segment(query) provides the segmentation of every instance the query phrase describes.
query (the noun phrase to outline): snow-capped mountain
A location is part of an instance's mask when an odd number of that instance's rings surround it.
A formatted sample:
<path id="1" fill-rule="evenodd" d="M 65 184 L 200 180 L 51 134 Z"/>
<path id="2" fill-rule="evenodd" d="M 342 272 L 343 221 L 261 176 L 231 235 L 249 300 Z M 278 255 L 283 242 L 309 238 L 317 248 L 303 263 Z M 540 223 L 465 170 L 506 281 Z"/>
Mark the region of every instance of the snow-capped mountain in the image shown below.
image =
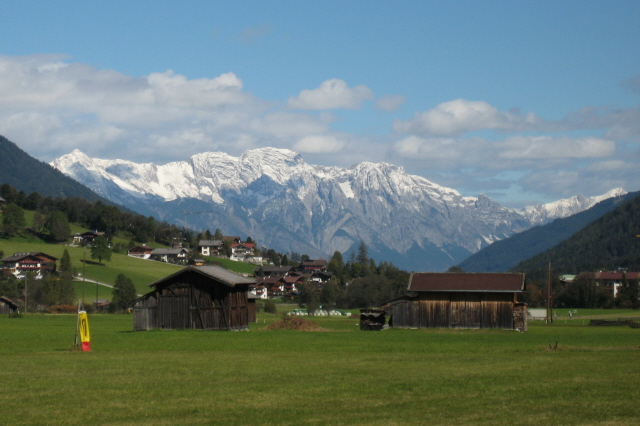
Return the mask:
<path id="1" fill-rule="evenodd" d="M 627 192 L 621 188 L 615 188 L 604 194 L 599 196 L 590 197 L 586 197 L 582 194 L 565 199 L 562 199 L 551 203 L 525 207 L 520 212 L 535 226 L 547 223 L 559 218 L 563 218 L 568 217 L 590 208 L 596 204 L 606 199 L 624 196 Z"/>
<path id="2" fill-rule="evenodd" d="M 163 220 L 180 223 L 196 230 L 220 228 L 224 233 L 250 236 L 261 244 L 283 252 L 294 251 L 327 258 L 335 251 L 348 252 L 362 241 L 366 243 L 373 258 L 388 260 L 407 270 L 444 270 L 489 244 L 530 227 L 582 208 L 592 202 L 579 197 L 539 206 L 518 212 L 504 207 L 485 196 L 465 197 L 453 189 L 442 187 L 421 177 L 407 174 L 403 168 L 385 163 L 361 163 L 347 169 L 306 164 L 298 153 L 285 149 L 264 148 L 247 151 L 237 158 L 224 153 L 201 153 L 183 161 L 162 165 L 133 163 L 128 161 L 92 159 L 77 150 L 54 161 L 51 165 L 109 199 L 145 214 L 152 214 Z"/>

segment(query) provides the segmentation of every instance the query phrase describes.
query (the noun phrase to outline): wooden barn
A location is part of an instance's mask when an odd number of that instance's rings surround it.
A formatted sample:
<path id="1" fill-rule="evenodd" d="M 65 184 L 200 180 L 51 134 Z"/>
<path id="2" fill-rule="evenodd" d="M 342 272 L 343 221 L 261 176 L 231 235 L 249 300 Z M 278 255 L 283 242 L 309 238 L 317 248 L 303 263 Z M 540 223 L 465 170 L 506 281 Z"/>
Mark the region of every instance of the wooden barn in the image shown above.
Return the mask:
<path id="1" fill-rule="evenodd" d="M 0 314 L 10 314 L 17 311 L 19 306 L 10 299 L 4 296 L 0 296 Z"/>
<path id="2" fill-rule="evenodd" d="M 248 287 L 256 281 L 216 266 L 190 266 L 149 285 L 154 290 L 133 301 L 134 331 L 148 330 L 157 328 L 166 329 L 240 330 L 248 330 L 249 316 Z"/>
<path id="3" fill-rule="evenodd" d="M 389 326 L 404 328 L 488 328 L 511 329 L 526 331 L 526 305 L 517 301 L 517 295 L 525 290 L 524 274 L 506 273 L 413 273 L 410 277 L 407 296 L 389 302 L 383 308 L 389 317 Z"/>

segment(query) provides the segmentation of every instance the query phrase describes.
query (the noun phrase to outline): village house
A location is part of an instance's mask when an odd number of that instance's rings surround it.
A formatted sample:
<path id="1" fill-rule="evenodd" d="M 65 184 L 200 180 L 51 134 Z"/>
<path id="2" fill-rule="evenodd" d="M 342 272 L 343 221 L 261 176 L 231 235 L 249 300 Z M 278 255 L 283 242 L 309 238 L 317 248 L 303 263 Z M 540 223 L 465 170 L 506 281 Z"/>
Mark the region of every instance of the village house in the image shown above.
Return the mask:
<path id="1" fill-rule="evenodd" d="M 74 234 L 73 239 L 74 244 L 88 244 L 90 245 L 93 241 L 93 240 L 99 236 L 105 236 L 105 232 L 101 232 L 95 231 L 96 232 L 88 231 L 87 232 Z"/>
<path id="2" fill-rule="evenodd" d="M 251 243 L 235 243 L 230 245 L 231 252 L 231 256 L 228 258 L 231 260 L 244 262 L 248 258 L 254 256 L 254 249 L 255 245 Z"/>
<path id="3" fill-rule="evenodd" d="M 144 246 L 136 246 L 131 248 L 127 251 L 128 256 L 144 259 L 149 259 L 154 249 L 143 245 Z"/>
<path id="4" fill-rule="evenodd" d="M 407 296 L 388 302 L 383 308 L 389 318 L 389 326 L 404 328 L 496 328 L 526 331 L 526 304 L 517 302 L 517 295 L 525 291 L 525 281 L 524 274 L 508 273 L 413 273 L 410 277 Z"/>
<path id="5" fill-rule="evenodd" d="M 0 260 L 3 264 L 3 268 L 19 278 L 24 278 L 26 274 L 30 272 L 35 274 L 36 278 L 41 278 L 44 273 L 56 271 L 56 261 L 59 259 L 42 252 L 26 252 L 24 253 L 14 253 L 13 255 Z"/>
<path id="6" fill-rule="evenodd" d="M 263 284 L 255 284 L 249 286 L 249 293 L 259 299 L 268 299 L 268 291 L 265 285 Z"/>
<path id="7" fill-rule="evenodd" d="M 222 240 L 200 240 L 198 244 L 198 250 L 202 256 L 218 256 L 222 254 L 223 244 Z"/>
<path id="8" fill-rule="evenodd" d="M 620 271 L 599 271 L 601 272 L 585 273 L 580 275 L 583 277 L 587 277 L 593 279 L 597 286 L 603 287 L 611 293 L 614 299 L 617 297 L 622 287 L 625 280 L 629 281 L 640 279 L 640 272 Z"/>
<path id="9" fill-rule="evenodd" d="M 189 252 L 189 250 L 185 248 L 173 248 L 167 249 L 163 248 L 153 249 L 149 257 L 153 260 L 161 261 L 169 263 L 186 263 Z"/>
<path id="10" fill-rule="evenodd" d="M 132 302 L 133 308 L 134 331 L 148 330 L 157 328 L 164 329 L 240 330 L 248 330 L 251 307 L 248 298 L 249 288 L 255 281 L 217 266 L 188 266 L 175 273 L 150 284 L 153 290 Z"/>
<path id="11" fill-rule="evenodd" d="M 325 259 L 318 259 L 316 260 L 307 260 L 302 262 L 300 266 L 300 271 L 312 273 L 318 271 L 325 271 L 327 263 Z"/>
<path id="12" fill-rule="evenodd" d="M 280 277 L 288 276 L 292 268 L 291 266 L 279 266 L 265 265 L 267 266 L 262 266 L 254 268 L 254 274 L 256 277 L 260 273 L 260 269 L 262 269 L 262 275 L 266 277 L 273 276 L 282 276 Z"/>
<path id="13" fill-rule="evenodd" d="M 5 204 L 6 204 L 6 200 L 4 198 L 0 197 L 0 212 L 2 212 L 2 209 Z"/>

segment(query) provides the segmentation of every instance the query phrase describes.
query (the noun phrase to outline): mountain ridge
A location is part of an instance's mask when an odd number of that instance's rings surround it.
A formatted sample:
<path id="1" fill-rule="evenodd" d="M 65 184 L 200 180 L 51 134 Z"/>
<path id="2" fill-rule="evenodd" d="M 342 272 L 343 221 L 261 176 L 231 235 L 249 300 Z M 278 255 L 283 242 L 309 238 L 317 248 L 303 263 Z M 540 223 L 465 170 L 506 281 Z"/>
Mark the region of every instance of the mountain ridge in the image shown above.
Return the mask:
<path id="1" fill-rule="evenodd" d="M 307 164 L 298 152 L 275 148 L 260 148 L 247 151 L 237 157 L 218 152 L 196 154 L 188 159 L 159 166 L 152 163 L 138 164 L 124 160 L 103 160 L 90 158 L 78 150 L 54 160 L 51 165 L 108 198 L 145 213 L 150 212 L 163 220 L 190 221 L 188 225 L 248 235 L 281 252 L 294 251 L 327 258 L 335 251 L 350 253 L 362 240 L 368 245 L 373 258 L 384 253 L 396 253 L 390 261 L 406 270 L 444 270 L 490 244 L 532 227 L 533 222 L 524 213 L 509 209 L 481 194 L 477 197 L 464 197 L 454 189 L 443 187 L 422 177 L 407 174 L 403 168 L 387 163 L 360 163 L 348 168 L 329 167 Z M 543 206 L 533 210 L 538 220 L 548 220 L 555 214 L 565 214 L 570 208 L 550 210 Z M 589 199 L 569 199 L 563 205 L 580 210 Z"/>

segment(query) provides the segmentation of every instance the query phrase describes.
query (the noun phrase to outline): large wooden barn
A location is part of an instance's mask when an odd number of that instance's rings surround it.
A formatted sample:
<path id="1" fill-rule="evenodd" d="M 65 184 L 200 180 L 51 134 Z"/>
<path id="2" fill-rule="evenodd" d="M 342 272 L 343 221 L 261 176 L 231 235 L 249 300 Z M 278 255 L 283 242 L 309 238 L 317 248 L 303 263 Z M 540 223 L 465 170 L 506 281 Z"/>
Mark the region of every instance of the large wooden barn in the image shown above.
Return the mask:
<path id="1" fill-rule="evenodd" d="M 506 273 L 413 273 L 410 277 L 407 296 L 389 302 L 383 308 L 389 317 L 389 326 L 404 328 L 489 328 L 512 329 L 526 332 L 526 305 L 517 301 L 517 295 L 525 290 L 524 274 Z"/>
<path id="2" fill-rule="evenodd" d="M 133 301 L 134 331 L 148 330 L 157 328 L 166 329 L 240 330 L 248 330 L 250 309 L 247 297 L 249 284 L 255 284 L 254 279 L 249 279 L 217 266 L 190 266 L 149 285 L 154 290 Z"/>

